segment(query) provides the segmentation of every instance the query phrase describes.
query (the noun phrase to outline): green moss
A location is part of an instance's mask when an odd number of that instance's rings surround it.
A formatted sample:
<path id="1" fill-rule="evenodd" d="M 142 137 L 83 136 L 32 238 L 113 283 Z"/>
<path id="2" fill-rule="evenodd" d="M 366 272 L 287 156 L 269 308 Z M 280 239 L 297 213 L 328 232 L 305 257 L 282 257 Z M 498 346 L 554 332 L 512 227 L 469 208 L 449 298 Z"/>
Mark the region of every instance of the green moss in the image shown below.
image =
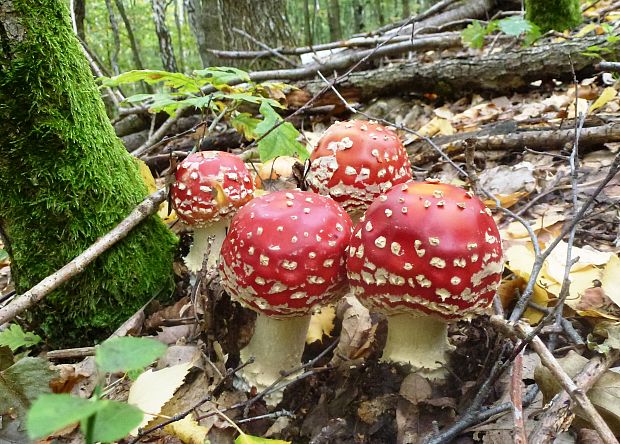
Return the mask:
<path id="1" fill-rule="evenodd" d="M 4 50 L 0 60 L 0 223 L 9 243 L 13 274 L 18 292 L 25 291 L 75 257 L 124 218 L 148 193 L 136 166 L 114 133 L 88 66 L 68 21 L 69 14 L 62 0 L 12 0 L 0 15 L 0 28 L 9 21 L 17 32 L 0 32 L 0 44 Z M 172 286 L 172 261 L 175 239 L 158 217 L 152 215 L 124 240 L 91 264 L 83 273 L 56 290 L 29 312 L 28 318 L 39 326 L 53 345 L 82 345 L 107 335 L 151 297 L 170 294 Z"/>
<path id="2" fill-rule="evenodd" d="M 554 30 L 561 31 L 568 29 L 574 28 L 582 22 L 582 17 L 579 0 L 525 0 L 526 14 L 526 19 L 534 23 L 540 27 L 542 31 Z"/>

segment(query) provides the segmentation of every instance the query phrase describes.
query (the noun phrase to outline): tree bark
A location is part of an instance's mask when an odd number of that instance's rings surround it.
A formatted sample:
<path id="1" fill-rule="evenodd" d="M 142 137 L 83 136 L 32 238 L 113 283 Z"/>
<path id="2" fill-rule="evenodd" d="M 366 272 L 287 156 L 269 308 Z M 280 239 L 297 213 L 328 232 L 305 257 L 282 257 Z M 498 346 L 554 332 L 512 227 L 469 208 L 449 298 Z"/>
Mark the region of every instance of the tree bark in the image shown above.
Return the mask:
<path id="1" fill-rule="evenodd" d="M 234 31 L 233 28 L 241 29 L 251 36 L 272 48 L 283 46 L 294 46 L 294 42 L 286 12 L 286 0 L 255 1 L 251 0 L 189 0 L 190 7 L 188 9 L 189 21 L 198 43 L 201 58 L 205 66 L 232 65 L 244 68 L 251 67 L 248 61 L 234 61 L 221 59 L 209 52 L 209 49 L 232 50 L 261 49 L 256 43 Z M 260 60 L 251 64 L 252 70 L 269 68 L 275 66 L 273 61 L 267 60 Z"/>
<path id="2" fill-rule="evenodd" d="M 340 17 L 340 9 L 339 0 L 329 0 L 328 9 L 328 19 L 330 35 L 330 40 L 337 41 L 342 39 L 342 31 Z"/>
<path id="3" fill-rule="evenodd" d="M 580 24 L 582 20 L 581 8 L 579 0 L 525 0 L 526 19 L 534 23 L 540 27 L 542 31 L 554 30 L 561 31 L 573 28 Z"/>
<path id="4" fill-rule="evenodd" d="M 383 9 L 382 0 L 374 0 L 374 4 L 375 12 L 376 13 L 378 22 L 380 26 L 384 26 L 385 24 L 385 17 L 383 11 Z"/>
<path id="5" fill-rule="evenodd" d="M 361 0 L 352 0 L 353 16 L 353 25 L 354 29 L 353 30 L 355 34 L 360 33 L 364 30 L 363 15 L 363 6 Z"/>
<path id="6" fill-rule="evenodd" d="M 86 0 L 74 0 L 73 7 L 74 5 L 74 13 L 76 28 L 76 32 L 79 38 L 84 42 L 86 42 L 85 28 L 84 27 L 86 12 Z"/>
<path id="7" fill-rule="evenodd" d="M 304 10 L 304 27 L 305 45 L 310 46 L 313 44 L 313 40 L 312 36 L 313 32 L 311 24 L 310 15 L 310 9 L 309 0 L 303 0 Z"/>
<path id="8" fill-rule="evenodd" d="M 406 19 L 410 17 L 411 13 L 410 7 L 409 0 L 402 0 L 402 13 L 401 18 Z"/>
<path id="9" fill-rule="evenodd" d="M 120 52 L 120 39 L 118 26 L 116 18 L 111 1 L 112 0 L 105 0 L 107 10 L 113 38 L 113 50 L 110 56 L 110 61 L 112 70 L 115 76 L 120 74 L 118 63 L 118 56 Z"/>
<path id="10" fill-rule="evenodd" d="M 170 33 L 165 22 L 166 7 L 165 0 L 151 0 L 151 4 L 153 13 L 153 18 L 155 26 L 155 30 L 158 38 L 161 58 L 162 60 L 163 69 L 170 72 L 177 72 L 178 70 Z"/>
<path id="11" fill-rule="evenodd" d="M 132 56 L 134 61 L 135 69 L 143 70 L 144 68 L 143 64 L 141 60 L 139 47 L 137 41 L 133 32 L 132 26 L 127 14 L 122 0 L 115 0 L 116 5 L 120 15 L 122 19 L 127 32 L 131 48 Z"/>
<path id="12" fill-rule="evenodd" d="M 185 65 L 184 58 L 184 49 L 183 42 L 182 27 L 180 18 L 181 14 L 179 14 L 178 7 L 178 1 L 174 0 L 174 16 L 176 29 L 178 38 L 179 58 L 179 68 L 182 73 Z"/>
<path id="13" fill-rule="evenodd" d="M 23 293 L 78 255 L 127 216 L 146 195 L 147 191 L 136 164 L 117 139 L 106 115 L 99 93 L 69 22 L 67 8 L 62 0 L 5 0 L 0 9 L 0 44 L 3 50 L 0 62 L 0 192 L 0 228 L 7 238 L 12 272 L 18 293 Z M 157 216 L 151 216 L 123 241 L 98 258 L 79 275 L 61 286 L 29 312 L 28 318 L 53 346 L 83 345 L 106 336 L 154 295 L 168 295 L 173 285 L 172 262 L 175 239 Z"/>

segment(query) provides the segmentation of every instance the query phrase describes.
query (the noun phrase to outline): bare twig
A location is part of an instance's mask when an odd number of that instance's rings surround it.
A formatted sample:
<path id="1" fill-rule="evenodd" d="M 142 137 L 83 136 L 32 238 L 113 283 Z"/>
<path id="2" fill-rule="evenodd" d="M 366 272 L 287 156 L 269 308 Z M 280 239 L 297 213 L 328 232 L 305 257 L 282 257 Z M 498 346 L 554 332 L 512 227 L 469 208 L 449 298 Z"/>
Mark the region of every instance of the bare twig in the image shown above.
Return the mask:
<path id="1" fill-rule="evenodd" d="M 523 368 L 523 356 L 524 350 L 522 350 L 515 358 L 512 365 L 511 378 L 511 385 L 510 392 L 513 409 L 512 410 L 515 427 L 513 440 L 514 444 L 527 444 L 527 435 L 526 435 L 522 400 L 523 394 L 522 386 Z"/>
<path id="2" fill-rule="evenodd" d="M 83 271 L 89 264 L 119 241 L 128 235 L 130 231 L 150 215 L 157 211 L 159 204 L 165 200 L 167 190 L 163 189 L 150 195 L 135 208 L 131 213 L 109 232 L 98 239 L 82 253 L 56 272 L 47 277 L 4 307 L 0 308 L 0 324 L 7 322 L 42 299 L 62 284 Z"/>

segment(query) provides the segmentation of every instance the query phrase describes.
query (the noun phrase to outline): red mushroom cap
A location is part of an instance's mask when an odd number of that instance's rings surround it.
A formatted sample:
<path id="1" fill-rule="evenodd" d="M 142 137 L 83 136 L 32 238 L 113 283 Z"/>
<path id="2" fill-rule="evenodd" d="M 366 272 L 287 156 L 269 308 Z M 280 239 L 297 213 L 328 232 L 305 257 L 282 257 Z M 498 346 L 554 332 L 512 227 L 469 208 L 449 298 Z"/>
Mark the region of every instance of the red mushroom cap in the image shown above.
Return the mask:
<path id="1" fill-rule="evenodd" d="M 249 171 L 242 159 L 235 155 L 218 151 L 204 151 L 191 154 L 179 164 L 176 174 L 176 181 L 171 188 L 172 202 L 179 218 L 184 222 L 195 227 L 204 227 L 222 218 L 229 217 L 240 207 L 252 199 L 254 190 L 254 183 Z"/>
<path id="2" fill-rule="evenodd" d="M 369 308 L 389 314 L 407 313 L 414 310 L 444 318 L 466 318 L 483 311 L 491 303 L 503 269 L 501 242 L 498 229 L 490 212 L 479 199 L 462 189 L 451 185 L 430 182 L 418 183 L 411 182 L 394 188 L 373 203 L 355 228 L 350 246 L 347 270 L 352 288 L 362 303 Z"/>
<path id="3" fill-rule="evenodd" d="M 341 295 L 347 286 L 345 260 L 352 229 L 351 218 L 332 199 L 309 192 L 295 190 L 287 191 L 283 190 L 256 198 L 241 209 L 233 219 L 228 233 L 221 250 L 220 274 L 223 286 L 232 297 L 255 311 L 274 317 L 302 316 L 308 314 L 314 305 L 329 301 Z"/>
<path id="4" fill-rule="evenodd" d="M 324 133 L 310 158 L 311 163 L 307 178 L 308 186 L 317 193 L 330 196 L 344 207 L 349 212 L 364 211 L 374 199 L 394 186 L 412 179 L 411 167 L 406 150 L 397 135 L 391 130 L 371 121 L 353 120 L 335 123 Z"/>

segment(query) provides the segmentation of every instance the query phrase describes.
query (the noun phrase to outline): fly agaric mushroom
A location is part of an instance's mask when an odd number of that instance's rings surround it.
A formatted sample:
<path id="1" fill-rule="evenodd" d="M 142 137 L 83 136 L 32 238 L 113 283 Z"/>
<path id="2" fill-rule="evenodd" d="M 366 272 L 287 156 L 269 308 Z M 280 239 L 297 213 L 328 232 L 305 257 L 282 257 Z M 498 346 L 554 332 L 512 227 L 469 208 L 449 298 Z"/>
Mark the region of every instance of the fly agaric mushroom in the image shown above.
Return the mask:
<path id="1" fill-rule="evenodd" d="M 359 217 L 376 198 L 394 186 L 412 179 L 411 167 L 406 150 L 397 135 L 391 130 L 373 121 L 352 120 L 334 123 L 322 136 L 310 158 L 311 163 L 307 176 L 308 186 L 317 193 L 330 196 L 339 203 L 354 217 Z"/>
<path id="2" fill-rule="evenodd" d="M 191 272 L 201 270 L 204 257 L 209 247 L 209 237 L 214 236 L 207 264 L 208 268 L 214 267 L 231 217 L 236 211 L 253 197 L 254 185 L 250 173 L 242 159 L 229 153 L 217 151 L 208 151 L 192 153 L 179 164 L 176 174 L 176 180 L 171 189 L 172 203 L 180 220 L 194 228 L 194 241 L 185 261 Z"/>
<path id="3" fill-rule="evenodd" d="M 254 334 L 250 342 L 241 352 L 243 362 L 254 355 L 255 362 L 241 370 L 247 382 L 261 391 L 279 378 L 281 371 L 288 371 L 300 365 L 312 308 L 340 297 L 347 289 L 345 259 L 352 228 L 351 218 L 332 199 L 309 192 L 294 190 L 282 190 L 258 197 L 242 208 L 233 219 L 221 251 L 220 274 L 223 286 L 232 298 L 258 313 Z M 282 397 L 278 392 L 266 400 L 274 406 Z"/>
<path id="4" fill-rule="evenodd" d="M 348 275 L 353 292 L 367 308 L 384 313 L 388 320 L 388 336 L 382 360 L 411 364 L 413 369 L 431 378 L 442 377 L 450 346 L 447 339 L 447 321 L 461 319 L 469 319 L 484 312 L 491 303 L 501 277 L 503 266 L 501 244 L 498 228 L 488 208 L 471 193 L 455 186 L 428 181 L 423 183 L 412 182 L 395 187 L 372 204 L 354 230 L 347 261 Z"/>

